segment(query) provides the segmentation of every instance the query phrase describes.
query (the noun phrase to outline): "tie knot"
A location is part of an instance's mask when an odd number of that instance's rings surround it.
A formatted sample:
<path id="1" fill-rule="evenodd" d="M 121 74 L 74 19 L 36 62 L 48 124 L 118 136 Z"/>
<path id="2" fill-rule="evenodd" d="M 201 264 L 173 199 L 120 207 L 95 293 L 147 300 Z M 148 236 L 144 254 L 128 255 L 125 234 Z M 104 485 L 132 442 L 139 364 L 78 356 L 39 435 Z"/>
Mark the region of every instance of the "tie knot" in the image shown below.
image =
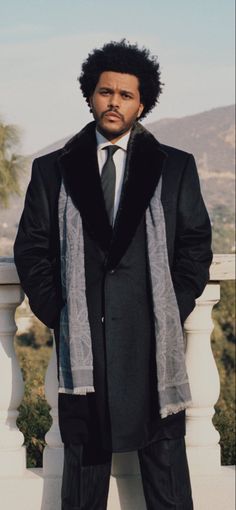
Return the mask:
<path id="1" fill-rule="evenodd" d="M 114 154 L 119 148 L 118 146 L 114 145 L 109 145 L 105 147 L 102 149 L 107 150 L 108 158 L 112 158 Z"/>

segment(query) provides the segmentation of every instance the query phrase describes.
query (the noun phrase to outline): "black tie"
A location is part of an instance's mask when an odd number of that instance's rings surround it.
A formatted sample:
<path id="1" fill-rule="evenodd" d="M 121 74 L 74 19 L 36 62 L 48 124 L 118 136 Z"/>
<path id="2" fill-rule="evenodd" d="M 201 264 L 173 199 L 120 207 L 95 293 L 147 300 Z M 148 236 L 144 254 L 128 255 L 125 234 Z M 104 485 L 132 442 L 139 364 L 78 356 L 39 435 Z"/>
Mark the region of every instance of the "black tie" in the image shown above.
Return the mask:
<path id="1" fill-rule="evenodd" d="M 104 197 L 106 208 L 110 223 L 112 226 L 113 220 L 114 200 L 115 194 L 116 172 L 115 165 L 113 159 L 113 154 L 120 148 L 114 145 L 110 145 L 104 148 L 107 150 L 107 159 L 103 167 L 101 177 L 101 181 Z"/>

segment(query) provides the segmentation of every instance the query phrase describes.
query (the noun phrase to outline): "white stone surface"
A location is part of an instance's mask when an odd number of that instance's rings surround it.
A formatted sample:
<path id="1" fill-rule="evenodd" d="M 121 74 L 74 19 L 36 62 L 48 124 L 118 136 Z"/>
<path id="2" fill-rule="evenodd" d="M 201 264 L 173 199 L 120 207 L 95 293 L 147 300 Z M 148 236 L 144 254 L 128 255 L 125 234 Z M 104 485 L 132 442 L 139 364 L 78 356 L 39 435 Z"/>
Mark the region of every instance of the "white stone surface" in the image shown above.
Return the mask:
<path id="1" fill-rule="evenodd" d="M 19 279 L 16 268 L 14 263 L 13 258 L 4 257 L 0 257 L 0 284 L 19 284 Z"/>
<path id="2" fill-rule="evenodd" d="M 14 349 L 13 343 L 16 327 L 14 319 L 15 309 L 21 302 L 23 298 L 23 294 L 20 288 L 19 284 L 10 284 L 0 285 L 0 476 L 11 475 L 13 476 L 22 474 L 25 470 L 26 462 L 25 447 L 23 445 L 24 441 L 24 437 L 16 425 L 16 421 L 18 414 L 17 408 L 20 404 L 24 393 L 24 387 L 21 373 Z"/>
<path id="3" fill-rule="evenodd" d="M 191 478 L 194 506 L 194 510 L 235 510 L 235 471 L 234 467 L 222 467 L 218 476 L 204 475 L 192 476 Z M 127 477 L 115 479 L 111 477 L 108 504 L 108 510 L 146 510 L 146 507 L 141 486 L 141 482 L 139 478 L 132 477 Z"/>
<path id="4" fill-rule="evenodd" d="M 61 510 L 60 497 L 61 477 L 51 477 L 43 478 L 43 469 L 28 469 L 23 477 L 5 477 L 0 478 L 0 502 L 2 510 Z M 192 484 L 194 504 L 194 510 L 235 510 L 235 474 L 234 467 L 222 467 L 218 476 L 204 475 L 192 476 Z M 141 482 L 139 477 L 131 476 L 126 476 L 119 478 L 111 477 L 108 504 L 108 510 L 147 510 L 142 492 Z"/>
<path id="5" fill-rule="evenodd" d="M 235 274 L 236 270 L 235 261 L 235 255 L 233 254 L 214 254 L 212 263 L 210 269 L 210 280 L 212 281 L 235 280 Z"/>
<path id="6" fill-rule="evenodd" d="M 2 510 L 61 510 L 60 497 L 60 491 L 61 481 L 60 477 L 49 477 L 45 479 L 43 477 L 43 469 L 27 469 L 23 477 L 0 478 L 0 491 L 1 497 L 0 502 Z"/>
<path id="7" fill-rule="evenodd" d="M 109 494 L 108 499 L 108 506 L 107 510 L 146 510 L 146 506 L 142 488 L 141 480 L 140 476 L 131 476 L 127 475 L 117 478 L 111 477 L 110 482 Z"/>
<path id="8" fill-rule="evenodd" d="M 52 419 L 52 425 L 45 437 L 47 445 L 44 450 L 43 455 L 43 473 L 45 478 L 48 476 L 62 476 L 63 462 L 63 445 L 61 439 L 58 422 L 58 393 L 57 370 L 57 361 L 56 357 L 55 340 L 54 342 L 52 355 L 47 370 L 45 382 L 45 395 L 49 404 L 52 407 L 50 412 Z"/>
<path id="9" fill-rule="evenodd" d="M 220 468 L 219 474 L 209 475 L 204 474 L 200 475 L 192 476 L 192 486 L 194 506 L 194 510 L 235 510 L 235 466 L 226 466 Z"/>
<path id="10" fill-rule="evenodd" d="M 186 444 L 189 448 L 188 453 L 189 465 L 191 472 L 211 474 L 218 471 L 220 467 L 220 449 L 219 442 L 220 438 L 219 434 L 213 426 L 212 419 L 215 413 L 214 406 L 218 399 L 220 391 L 220 382 L 218 372 L 212 351 L 210 338 L 213 327 L 211 315 L 213 306 L 220 300 L 220 286 L 216 283 L 207 285 L 202 295 L 196 302 L 196 306 L 194 310 L 189 316 L 184 324 L 187 340 L 186 361 L 192 397 L 192 406 L 186 410 L 187 422 Z"/>

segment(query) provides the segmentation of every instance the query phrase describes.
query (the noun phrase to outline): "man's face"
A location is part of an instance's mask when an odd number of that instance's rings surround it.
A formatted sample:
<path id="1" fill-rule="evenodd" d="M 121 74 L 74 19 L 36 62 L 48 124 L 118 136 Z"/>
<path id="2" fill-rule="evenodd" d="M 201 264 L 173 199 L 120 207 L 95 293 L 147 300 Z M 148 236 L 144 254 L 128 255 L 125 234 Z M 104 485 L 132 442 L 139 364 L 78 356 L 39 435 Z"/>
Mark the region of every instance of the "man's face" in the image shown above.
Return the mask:
<path id="1" fill-rule="evenodd" d="M 98 131 L 102 134 L 109 140 L 114 143 L 124 134 L 129 131 L 135 121 L 142 113 L 144 106 L 140 101 L 139 82 L 136 76 L 128 74 L 110 71 L 106 71 L 100 74 L 99 80 L 93 93 L 90 99 L 90 104 L 97 126 Z"/>

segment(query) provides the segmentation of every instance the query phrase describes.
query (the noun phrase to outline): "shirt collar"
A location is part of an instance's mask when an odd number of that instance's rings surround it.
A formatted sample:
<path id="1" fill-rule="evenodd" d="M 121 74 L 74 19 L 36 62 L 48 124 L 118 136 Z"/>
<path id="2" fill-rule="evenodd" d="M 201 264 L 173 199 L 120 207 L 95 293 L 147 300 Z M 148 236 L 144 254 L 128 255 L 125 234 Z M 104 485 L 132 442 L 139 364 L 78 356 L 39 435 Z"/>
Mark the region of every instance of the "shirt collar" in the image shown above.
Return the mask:
<path id="1" fill-rule="evenodd" d="M 97 149 L 100 150 L 109 145 L 114 145 L 108 140 L 96 129 Z M 127 151 L 127 147 L 130 135 L 130 131 L 121 137 L 115 144 L 117 146 L 125 151 Z"/>

